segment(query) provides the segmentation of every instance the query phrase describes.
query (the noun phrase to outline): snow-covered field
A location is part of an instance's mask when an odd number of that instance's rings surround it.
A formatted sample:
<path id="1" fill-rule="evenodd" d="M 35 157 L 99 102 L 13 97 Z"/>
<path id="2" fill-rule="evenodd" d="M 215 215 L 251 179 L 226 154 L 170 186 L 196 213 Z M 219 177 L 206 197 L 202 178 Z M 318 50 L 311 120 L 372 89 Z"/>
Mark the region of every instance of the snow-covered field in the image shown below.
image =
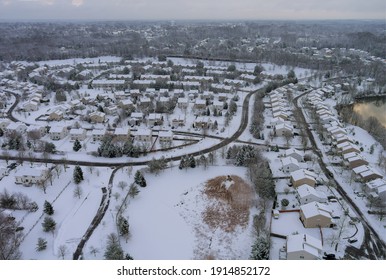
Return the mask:
<path id="1" fill-rule="evenodd" d="M 129 198 L 126 209 L 122 214 L 129 219 L 131 236 L 127 243 L 123 242 L 121 244 L 124 250 L 132 255 L 135 259 L 146 260 L 157 259 L 161 260 L 182 259 L 203 259 L 212 257 L 216 259 L 248 259 L 253 239 L 251 223 L 245 228 L 239 227 L 233 232 L 226 232 L 219 228 L 210 228 L 203 220 L 203 213 L 210 202 L 203 194 L 203 189 L 206 181 L 217 176 L 228 175 L 236 175 L 242 178 L 245 176 L 246 169 L 229 166 L 211 166 L 206 170 L 202 167 L 186 170 L 180 170 L 176 167 L 163 171 L 160 175 L 144 174 L 148 184 L 146 188 L 141 188 L 138 196 L 133 199 Z M 106 236 L 114 230 L 114 222 L 115 210 L 114 205 L 102 222 L 88 243 L 87 247 L 93 246 L 99 249 L 99 253 L 95 256 L 89 253 L 87 249 L 84 251 L 86 259 L 93 258 L 99 259 L 103 258 Z M 124 180 L 131 184 L 133 179 L 128 177 L 125 173 L 118 172 L 114 181 L 115 183 Z"/>

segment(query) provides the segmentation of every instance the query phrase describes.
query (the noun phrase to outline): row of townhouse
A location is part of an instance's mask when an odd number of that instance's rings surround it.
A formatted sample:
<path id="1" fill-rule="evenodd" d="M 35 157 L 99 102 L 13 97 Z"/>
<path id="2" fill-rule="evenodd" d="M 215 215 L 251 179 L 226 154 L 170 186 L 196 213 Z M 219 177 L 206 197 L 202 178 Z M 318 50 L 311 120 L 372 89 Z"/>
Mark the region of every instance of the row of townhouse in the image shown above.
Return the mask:
<path id="1" fill-rule="evenodd" d="M 352 175 L 354 179 L 361 182 L 365 190 L 367 190 L 367 195 L 375 198 L 379 198 L 386 203 L 386 196 L 385 189 L 382 185 L 374 184 L 378 186 L 371 190 L 365 186 L 370 182 L 383 179 L 383 175 L 373 167 L 369 165 L 368 160 L 362 155 L 361 150 L 355 143 L 356 141 L 350 137 L 345 129 L 339 120 L 323 102 L 325 97 L 328 92 L 319 90 L 313 92 L 308 97 L 308 102 L 314 109 L 317 116 L 323 125 L 323 137 L 325 142 L 331 145 L 331 150 L 340 156 L 345 166 L 352 171 Z"/>
<path id="2" fill-rule="evenodd" d="M 90 134 L 89 134 L 93 142 L 101 141 L 106 135 L 111 135 L 118 141 L 125 141 L 129 140 L 132 135 L 136 141 L 145 142 L 152 142 L 153 132 L 150 128 L 140 128 L 132 132 L 129 127 L 118 127 L 113 131 L 109 131 L 106 129 L 93 129 Z M 63 126 L 55 126 L 50 129 L 49 135 L 52 140 L 59 140 L 63 139 L 68 136 L 70 137 L 70 141 L 84 141 L 88 137 L 87 130 L 83 128 L 75 128 L 69 129 Z M 173 131 L 160 131 L 158 135 L 161 142 L 169 142 L 173 141 Z"/>
<path id="3" fill-rule="evenodd" d="M 290 105 L 288 99 L 285 95 L 286 95 L 288 91 L 292 91 L 293 90 L 286 87 L 282 87 L 284 88 L 279 88 L 269 93 L 269 102 L 265 105 L 272 110 L 272 114 L 273 118 L 270 124 L 269 128 L 272 128 L 275 136 L 279 136 L 292 135 L 294 134 L 293 126 L 289 120 L 291 113 L 288 109 Z"/>

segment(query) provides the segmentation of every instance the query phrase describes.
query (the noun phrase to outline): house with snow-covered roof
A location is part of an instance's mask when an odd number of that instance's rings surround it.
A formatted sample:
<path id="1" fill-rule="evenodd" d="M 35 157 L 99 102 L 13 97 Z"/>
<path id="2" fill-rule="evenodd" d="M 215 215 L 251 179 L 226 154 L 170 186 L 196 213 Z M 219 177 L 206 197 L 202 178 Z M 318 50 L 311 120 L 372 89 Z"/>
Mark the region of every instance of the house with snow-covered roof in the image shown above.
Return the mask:
<path id="1" fill-rule="evenodd" d="M 40 103 L 36 101 L 32 100 L 30 100 L 26 102 L 23 105 L 23 110 L 26 112 L 37 111 L 39 109 L 39 105 Z"/>
<path id="2" fill-rule="evenodd" d="M 50 172 L 50 168 L 44 167 L 43 166 L 37 167 L 36 166 L 32 168 L 30 167 L 21 169 L 16 173 L 15 178 L 15 183 L 18 184 L 24 184 L 28 185 L 31 184 L 35 184 L 43 182 L 47 180 Z"/>
<path id="3" fill-rule="evenodd" d="M 116 140 L 122 141 L 126 141 L 129 140 L 130 134 L 130 128 L 128 127 L 118 127 L 120 128 L 115 128 L 115 130 L 113 134 Z"/>
<path id="4" fill-rule="evenodd" d="M 89 115 L 91 123 L 104 123 L 106 114 L 104 112 L 96 111 L 91 113 L 89 114 L 91 115 Z"/>
<path id="5" fill-rule="evenodd" d="M 145 142 L 152 142 L 152 130 L 147 128 L 139 128 L 134 134 L 133 132 L 136 141 Z"/>
<path id="6" fill-rule="evenodd" d="M 273 112 L 273 117 L 275 118 L 279 117 L 285 120 L 288 120 L 289 118 L 289 113 L 291 113 L 287 110 L 288 111 L 284 111 L 280 110 L 282 111 Z"/>
<path id="7" fill-rule="evenodd" d="M 290 124 L 286 123 L 281 123 L 275 126 L 274 127 L 274 132 L 276 136 L 285 136 L 286 134 L 293 135 L 293 128 Z"/>
<path id="8" fill-rule="evenodd" d="M 312 202 L 318 202 L 323 203 L 327 202 L 327 197 L 323 192 L 319 191 L 318 192 L 315 188 L 305 184 L 306 185 L 302 185 L 297 188 L 296 187 L 297 194 L 297 198 L 301 205 L 302 204 L 306 204 Z"/>
<path id="9" fill-rule="evenodd" d="M 93 129 L 91 133 L 92 136 L 92 140 L 93 142 L 100 141 L 105 137 L 106 133 L 106 129 Z"/>
<path id="10" fill-rule="evenodd" d="M 159 141 L 164 143 L 168 142 L 169 143 L 173 141 L 173 132 L 170 130 L 166 131 L 160 131 L 158 135 Z"/>
<path id="11" fill-rule="evenodd" d="M 291 235 L 287 236 L 286 241 L 287 260 L 316 260 L 321 259 L 323 248 L 321 240 L 318 239 L 308 234 L 297 234 L 295 235 Z"/>
<path id="12" fill-rule="evenodd" d="M 143 121 L 144 120 L 144 116 L 142 112 L 132 112 L 129 118 L 129 120 L 128 120 L 130 125 L 132 126 L 136 125 L 140 125 Z"/>
<path id="13" fill-rule="evenodd" d="M 304 160 L 304 158 L 302 154 L 297 150 L 293 148 L 292 148 L 285 150 L 284 156 L 285 155 L 287 157 L 292 157 L 298 161 L 299 162 L 305 161 Z"/>
<path id="14" fill-rule="evenodd" d="M 373 180 L 366 183 L 365 186 L 365 191 L 369 193 L 372 192 L 376 191 L 379 187 L 386 186 L 386 180 L 384 179 L 379 178 L 374 180 Z"/>
<path id="15" fill-rule="evenodd" d="M 299 169 L 299 164 L 297 160 L 295 158 L 291 157 L 284 157 L 286 158 L 282 158 L 282 170 L 285 172 L 289 173 L 295 171 Z"/>
<path id="16" fill-rule="evenodd" d="M 148 125 L 152 127 L 153 126 L 155 126 L 162 125 L 164 121 L 162 114 L 156 113 L 150 113 L 148 117 Z"/>
<path id="17" fill-rule="evenodd" d="M 322 228 L 331 227 L 332 221 L 332 210 L 328 205 L 317 202 L 311 202 L 300 206 L 300 210 L 299 215 L 302 222 L 305 228 L 316 228 L 320 227 Z"/>
<path id="18" fill-rule="evenodd" d="M 301 169 L 294 171 L 291 173 L 290 174 L 291 183 L 293 184 L 293 187 L 298 187 L 304 184 L 306 184 L 312 187 L 314 187 L 316 183 L 316 181 L 317 175 L 314 173 L 308 170 L 304 169 Z"/>
<path id="19" fill-rule="evenodd" d="M 135 107 L 133 103 L 130 99 L 129 99 L 123 99 L 118 102 L 118 107 L 122 109 L 129 110 L 135 109 L 133 108 Z"/>
<path id="20" fill-rule="evenodd" d="M 194 127 L 197 128 L 201 128 L 206 129 L 211 127 L 212 126 L 212 122 L 210 118 L 208 117 L 202 116 L 198 116 L 194 121 Z"/>
<path id="21" fill-rule="evenodd" d="M 12 122 L 6 127 L 6 131 L 5 131 L 7 135 L 12 135 L 14 133 L 23 133 L 27 130 L 27 126 L 23 123 L 19 122 Z"/>
<path id="22" fill-rule="evenodd" d="M 70 135 L 71 141 L 76 141 L 74 140 L 82 141 L 86 139 L 86 130 L 82 128 L 72 128 L 69 133 Z"/>
<path id="23" fill-rule="evenodd" d="M 60 140 L 67 136 L 68 135 L 68 131 L 67 127 L 61 126 L 54 126 L 50 128 L 49 135 L 51 140 Z"/>
<path id="24" fill-rule="evenodd" d="M 196 101 L 195 99 L 194 109 L 198 110 L 202 110 L 206 108 L 206 101 L 202 99 L 197 99 Z"/>
<path id="25" fill-rule="evenodd" d="M 357 155 L 347 158 L 346 161 L 350 169 L 351 169 L 364 165 L 368 165 L 368 161 L 362 157 L 363 156 L 357 154 Z M 352 154 L 351 152 L 350 154 Z"/>

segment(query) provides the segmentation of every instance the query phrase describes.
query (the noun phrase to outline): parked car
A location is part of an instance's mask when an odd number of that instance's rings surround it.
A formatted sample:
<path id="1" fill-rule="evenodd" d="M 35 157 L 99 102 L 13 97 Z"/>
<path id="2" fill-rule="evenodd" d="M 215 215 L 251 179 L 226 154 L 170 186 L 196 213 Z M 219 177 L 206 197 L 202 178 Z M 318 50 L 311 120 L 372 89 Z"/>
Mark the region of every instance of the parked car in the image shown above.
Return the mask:
<path id="1" fill-rule="evenodd" d="M 356 238 L 349 238 L 348 241 L 350 243 L 354 243 L 358 241 Z"/>

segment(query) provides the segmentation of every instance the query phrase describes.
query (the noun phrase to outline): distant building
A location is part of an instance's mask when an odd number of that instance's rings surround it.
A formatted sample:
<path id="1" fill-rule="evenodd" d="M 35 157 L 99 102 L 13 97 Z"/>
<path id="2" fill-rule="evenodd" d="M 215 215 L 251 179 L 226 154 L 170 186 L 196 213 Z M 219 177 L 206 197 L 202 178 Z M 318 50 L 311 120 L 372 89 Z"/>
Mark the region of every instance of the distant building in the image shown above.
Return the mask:
<path id="1" fill-rule="evenodd" d="M 152 142 L 152 131 L 151 129 L 143 128 L 139 128 L 134 134 L 135 139 L 136 141 L 145 142 Z"/>
<path id="2" fill-rule="evenodd" d="M 91 122 L 94 123 L 103 123 L 105 122 L 105 118 L 106 114 L 102 112 L 96 111 L 94 112 L 93 112 L 89 115 L 90 119 Z"/>
<path id="3" fill-rule="evenodd" d="M 86 139 L 86 130 L 82 128 L 77 129 L 75 128 L 74 128 L 70 130 L 70 135 L 71 141 L 76 141 L 74 140 L 82 141 Z"/>
<path id="4" fill-rule="evenodd" d="M 53 140 L 60 140 L 67 136 L 68 135 L 68 131 L 67 127 L 58 126 L 54 126 L 50 128 L 49 135 L 52 141 Z"/>

